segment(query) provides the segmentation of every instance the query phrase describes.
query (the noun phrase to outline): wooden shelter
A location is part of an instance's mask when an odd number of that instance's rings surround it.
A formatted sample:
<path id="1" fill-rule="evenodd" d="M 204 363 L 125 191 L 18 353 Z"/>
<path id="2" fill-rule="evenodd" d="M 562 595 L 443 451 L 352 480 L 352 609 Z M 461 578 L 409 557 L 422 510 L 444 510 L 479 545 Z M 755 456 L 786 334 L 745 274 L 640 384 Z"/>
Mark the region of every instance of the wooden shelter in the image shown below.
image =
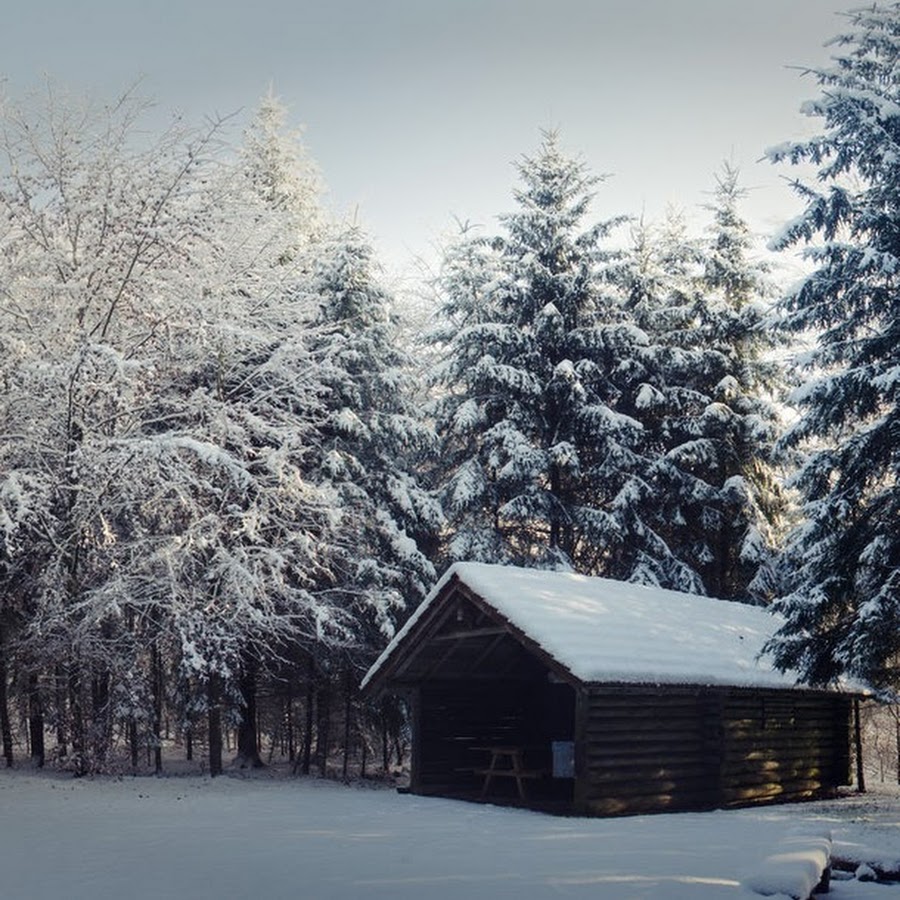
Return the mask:
<path id="1" fill-rule="evenodd" d="M 412 717 L 411 792 L 510 803 L 558 811 L 601 815 L 714 808 L 820 797 L 850 781 L 851 693 L 805 688 L 759 659 L 762 646 L 780 623 L 766 610 L 752 606 L 572 574 L 469 563 L 454 564 L 368 672 L 362 687 L 371 697 L 387 690 L 407 697 Z"/>

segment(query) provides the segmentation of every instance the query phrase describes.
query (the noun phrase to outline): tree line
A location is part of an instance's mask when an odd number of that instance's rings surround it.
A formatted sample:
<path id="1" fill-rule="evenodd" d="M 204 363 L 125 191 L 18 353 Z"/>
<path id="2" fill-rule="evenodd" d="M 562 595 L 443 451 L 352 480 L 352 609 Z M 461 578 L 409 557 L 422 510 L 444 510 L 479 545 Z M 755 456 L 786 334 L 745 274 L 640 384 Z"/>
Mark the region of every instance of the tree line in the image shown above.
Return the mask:
<path id="1" fill-rule="evenodd" d="M 465 226 L 445 248 L 439 274 L 426 286 L 433 322 L 412 338 L 363 228 L 330 217 L 321 202 L 321 178 L 275 97 L 266 97 L 236 142 L 229 121 L 147 132 L 147 105 L 131 92 L 104 106 L 55 89 L 0 107 L 0 581 L 0 732 L 8 765 L 21 745 L 39 766 L 47 756 L 79 773 L 105 770 L 124 747 L 134 768 L 146 752 L 158 770 L 166 732 L 202 742 L 215 775 L 234 730 L 238 763 L 257 766 L 278 748 L 302 771 L 326 766 L 332 743 L 386 768 L 404 745 L 402 710 L 388 704 L 369 710 L 355 696 L 359 678 L 451 560 L 464 559 L 566 569 L 773 606 L 786 618 L 771 648 L 778 663 L 819 684 L 850 674 L 886 691 L 896 686 L 900 617 L 898 404 L 897 217 L 900 104 L 895 83 L 900 4 L 851 13 L 832 67 L 815 73 L 823 95 L 807 109 L 824 122 L 821 136 L 770 150 L 774 162 L 813 162 L 817 178 L 794 182 L 804 209 L 772 243 L 776 249 L 803 244 L 812 271 L 792 290 L 780 289 L 742 216 L 739 172 L 722 166 L 698 237 L 675 212 L 660 223 L 592 215 L 603 184 L 549 132 L 518 164 L 519 184 L 492 234 Z"/>

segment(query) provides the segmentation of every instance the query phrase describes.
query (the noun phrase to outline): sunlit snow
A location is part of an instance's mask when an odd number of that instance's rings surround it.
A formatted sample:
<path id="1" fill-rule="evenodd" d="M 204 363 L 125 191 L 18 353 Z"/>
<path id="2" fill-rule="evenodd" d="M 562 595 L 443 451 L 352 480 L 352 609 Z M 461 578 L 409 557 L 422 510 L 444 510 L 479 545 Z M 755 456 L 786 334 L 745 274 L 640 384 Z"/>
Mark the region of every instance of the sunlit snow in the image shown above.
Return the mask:
<path id="1" fill-rule="evenodd" d="M 0 770 L 0 896 L 14 900 L 156 900 L 163 897 L 202 900 L 246 900 L 252 898 L 311 900 L 454 900 L 568 898 L 631 900 L 650 897 L 671 900 L 748 900 L 753 896 L 740 883 L 790 835 L 806 828 L 832 830 L 835 856 L 876 866 L 900 864 L 896 835 L 900 801 L 896 794 L 747 810 L 607 819 L 560 818 L 530 811 L 415 796 L 312 779 L 222 777 L 215 780 L 199 776 L 77 779 L 67 776 Z M 851 880 L 833 882 L 830 900 L 890 900 L 898 889 Z"/>
<path id="2" fill-rule="evenodd" d="M 476 563 L 458 563 L 452 566 L 368 673 L 367 682 L 411 630 L 451 577 L 458 578 L 583 682 L 627 682 L 794 687 L 798 676 L 777 671 L 762 654 L 763 646 L 781 624 L 781 619 L 764 608 L 617 581 L 574 574 Z"/>

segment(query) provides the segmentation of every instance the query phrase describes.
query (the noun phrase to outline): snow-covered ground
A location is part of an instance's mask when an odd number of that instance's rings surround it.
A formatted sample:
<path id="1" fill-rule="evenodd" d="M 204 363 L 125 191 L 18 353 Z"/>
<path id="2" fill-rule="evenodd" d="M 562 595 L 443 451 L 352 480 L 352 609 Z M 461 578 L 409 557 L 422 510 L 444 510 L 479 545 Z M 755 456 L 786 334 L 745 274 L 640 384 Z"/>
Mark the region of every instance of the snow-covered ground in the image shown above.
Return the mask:
<path id="1" fill-rule="evenodd" d="M 521 810 L 404 795 L 363 784 L 345 786 L 324 780 L 229 775 L 213 780 L 199 776 L 80 779 L 49 773 L 2 770 L 0 774 L 0 899 L 15 900 L 135 900 L 172 898 L 344 900 L 486 898 L 554 898 L 706 900 L 748 897 L 739 880 L 792 831 L 832 829 L 835 856 L 900 868 L 900 794 L 877 793 L 818 803 L 732 811 L 607 819 L 561 818 Z M 900 886 L 840 880 L 832 884 L 831 899 L 900 897 Z"/>

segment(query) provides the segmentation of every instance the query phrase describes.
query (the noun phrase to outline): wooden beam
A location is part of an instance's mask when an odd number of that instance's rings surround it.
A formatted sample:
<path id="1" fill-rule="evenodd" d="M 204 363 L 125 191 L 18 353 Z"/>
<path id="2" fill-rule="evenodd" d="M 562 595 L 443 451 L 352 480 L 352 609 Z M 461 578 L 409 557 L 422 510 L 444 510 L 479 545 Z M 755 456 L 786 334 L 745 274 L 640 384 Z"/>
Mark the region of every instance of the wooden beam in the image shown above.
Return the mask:
<path id="1" fill-rule="evenodd" d="M 491 655 L 507 635 L 507 631 L 503 628 L 497 635 L 484 649 L 478 656 L 470 668 L 470 673 L 476 673 L 481 664 Z"/>
<path id="2" fill-rule="evenodd" d="M 863 793 L 866 791 L 863 762 L 863 752 L 862 735 L 860 713 L 860 700 L 858 696 L 853 700 L 854 732 L 854 738 L 856 761 L 856 777 L 857 783 L 856 788 L 858 793 Z"/>
<path id="3" fill-rule="evenodd" d="M 409 653 L 399 655 L 399 660 L 394 663 L 388 679 L 399 679 L 412 665 L 433 637 L 435 631 L 439 631 L 456 610 L 449 605 L 443 608 L 439 605 L 431 611 L 430 621 L 422 623 L 416 631 L 420 637 L 416 644 L 412 644 L 409 639 L 404 643 L 410 647 Z"/>
<path id="4" fill-rule="evenodd" d="M 498 635 L 502 637 L 509 632 L 504 626 L 495 626 L 493 627 L 484 627 L 465 630 L 460 630 L 441 634 L 434 636 L 431 640 L 436 642 L 440 641 L 457 640 L 464 640 L 470 638 L 474 638 Z"/>
<path id="5" fill-rule="evenodd" d="M 435 675 L 460 645 L 461 641 L 457 640 L 450 643 L 446 650 L 438 657 L 436 661 L 427 666 L 420 678 L 421 681 L 426 681 Z"/>

